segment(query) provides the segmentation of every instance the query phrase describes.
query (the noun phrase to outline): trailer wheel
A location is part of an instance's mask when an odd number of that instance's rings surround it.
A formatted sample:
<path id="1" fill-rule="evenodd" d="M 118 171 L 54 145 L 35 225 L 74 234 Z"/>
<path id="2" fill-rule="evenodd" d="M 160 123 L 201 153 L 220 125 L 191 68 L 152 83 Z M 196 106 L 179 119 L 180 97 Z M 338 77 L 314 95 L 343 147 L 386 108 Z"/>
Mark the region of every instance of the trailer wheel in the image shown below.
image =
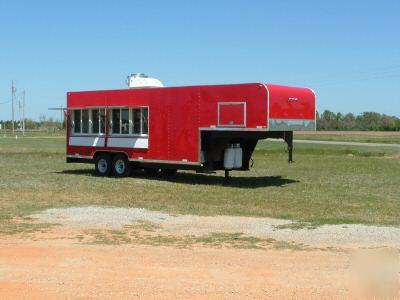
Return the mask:
<path id="1" fill-rule="evenodd" d="M 161 169 L 162 174 L 166 176 L 173 176 L 177 174 L 177 169 Z"/>
<path id="2" fill-rule="evenodd" d="M 113 174 L 118 177 L 124 177 L 129 175 L 131 170 L 129 161 L 128 160 L 125 155 L 121 154 L 117 154 L 114 158 L 113 161 Z"/>
<path id="3" fill-rule="evenodd" d="M 101 176 L 108 176 L 111 170 L 111 162 L 110 155 L 105 153 L 102 154 L 98 155 L 95 160 L 95 168 L 96 174 L 100 175 Z"/>

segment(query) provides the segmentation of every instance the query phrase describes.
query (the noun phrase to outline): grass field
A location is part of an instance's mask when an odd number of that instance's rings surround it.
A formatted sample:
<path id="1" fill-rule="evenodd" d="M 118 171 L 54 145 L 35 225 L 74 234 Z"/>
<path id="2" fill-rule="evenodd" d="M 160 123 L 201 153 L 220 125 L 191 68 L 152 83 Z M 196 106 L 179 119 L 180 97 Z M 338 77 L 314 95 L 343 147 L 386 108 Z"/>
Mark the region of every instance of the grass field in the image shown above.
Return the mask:
<path id="1" fill-rule="evenodd" d="M 295 139 L 313 140 L 330 141 L 360 142 L 373 143 L 381 143 L 400 144 L 400 132 L 384 132 L 362 131 L 318 131 L 314 132 L 295 132 Z"/>
<path id="2" fill-rule="evenodd" d="M 224 185 L 222 172 L 215 175 L 205 175 L 188 172 L 180 172 L 176 177 L 168 178 L 160 176 L 148 177 L 139 172 L 128 178 L 101 178 L 94 175 L 92 165 L 65 163 L 65 139 L 61 137 L 39 137 L 33 138 L 8 138 L 0 137 L 0 233 L 13 231 L 16 225 L 9 221 L 14 216 L 24 216 L 44 208 L 89 205 L 102 205 L 132 207 L 141 207 L 173 213 L 184 213 L 206 215 L 240 215 L 285 218 L 318 225 L 325 224 L 357 223 L 400 226 L 400 155 L 396 149 L 388 147 L 374 148 L 322 145 L 295 145 L 294 163 L 288 165 L 283 143 L 271 142 L 261 142 L 254 154 L 254 168 L 249 172 L 232 172 L 233 177 L 229 186 Z"/>

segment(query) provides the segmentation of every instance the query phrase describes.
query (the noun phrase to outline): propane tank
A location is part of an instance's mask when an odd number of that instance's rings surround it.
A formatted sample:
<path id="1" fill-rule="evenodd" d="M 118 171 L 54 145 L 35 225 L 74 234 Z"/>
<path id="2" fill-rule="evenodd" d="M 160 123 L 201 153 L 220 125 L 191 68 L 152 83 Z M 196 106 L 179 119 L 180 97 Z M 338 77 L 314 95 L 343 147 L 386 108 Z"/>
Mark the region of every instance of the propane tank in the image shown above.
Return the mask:
<path id="1" fill-rule="evenodd" d="M 232 144 L 229 144 L 227 148 L 225 149 L 224 154 L 224 168 L 227 170 L 231 170 L 234 168 L 235 160 L 235 149 L 234 149 Z"/>
<path id="2" fill-rule="evenodd" d="M 241 168 L 242 166 L 243 155 L 243 151 L 239 144 L 234 144 L 233 146 L 235 155 L 234 162 L 234 168 Z"/>

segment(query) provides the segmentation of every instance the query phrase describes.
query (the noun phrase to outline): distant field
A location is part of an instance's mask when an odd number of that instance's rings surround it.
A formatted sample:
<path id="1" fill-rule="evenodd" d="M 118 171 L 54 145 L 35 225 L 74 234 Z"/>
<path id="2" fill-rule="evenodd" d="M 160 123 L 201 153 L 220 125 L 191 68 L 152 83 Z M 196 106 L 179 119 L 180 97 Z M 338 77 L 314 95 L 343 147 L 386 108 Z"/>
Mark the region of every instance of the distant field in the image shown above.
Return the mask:
<path id="1" fill-rule="evenodd" d="M 17 136 L 18 138 L 21 137 L 54 137 L 65 136 L 65 131 L 59 130 L 52 130 L 48 131 L 42 130 L 29 130 L 25 132 L 25 135 L 23 135 L 22 131 L 16 130 L 13 135 L 12 130 L 0 130 L 0 137 L 13 137 Z"/>
<path id="2" fill-rule="evenodd" d="M 394 149 L 389 147 L 369 149 L 357 147 L 295 144 L 294 164 L 288 164 L 284 144 L 275 142 L 260 142 L 254 155 L 254 168 L 249 172 L 232 172 L 233 177 L 230 186 L 224 186 L 222 171 L 215 175 L 205 175 L 188 172 L 182 172 L 172 179 L 160 176 L 148 177 L 139 172 L 128 178 L 101 178 L 94 175 L 92 165 L 65 163 L 65 141 L 63 137 L 55 138 L 38 137 L 34 138 L 8 138 L 0 137 L 0 233 L 9 230 L 10 218 L 17 216 L 23 216 L 44 208 L 89 205 L 110 205 L 126 207 L 141 207 L 173 213 L 185 213 L 205 215 L 240 215 L 285 218 L 317 224 L 358 223 L 400 226 L 400 154 Z"/>
<path id="3" fill-rule="evenodd" d="M 400 132 L 390 132 L 362 131 L 317 131 L 315 132 L 296 132 L 294 136 L 296 140 L 297 139 L 311 140 L 334 141 L 358 142 L 379 143 L 387 143 L 400 144 Z"/>

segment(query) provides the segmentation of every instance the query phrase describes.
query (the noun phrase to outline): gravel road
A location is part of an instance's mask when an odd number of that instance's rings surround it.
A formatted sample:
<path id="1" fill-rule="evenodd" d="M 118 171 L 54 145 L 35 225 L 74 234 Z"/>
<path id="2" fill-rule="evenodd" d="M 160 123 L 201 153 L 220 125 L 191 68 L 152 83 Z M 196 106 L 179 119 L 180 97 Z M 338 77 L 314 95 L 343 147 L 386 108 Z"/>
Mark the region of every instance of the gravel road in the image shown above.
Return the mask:
<path id="1" fill-rule="evenodd" d="M 336 141 L 332 141 L 314 140 L 294 139 L 294 143 L 305 144 L 312 144 L 333 145 L 354 146 L 379 147 L 396 148 L 400 148 L 400 144 L 386 143 L 364 142 L 356 142 Z M 284 141 L 280 139 L 268 139 L 268 141 L 285 143 L 284 142 Z"/>
<path id="2" fill-rule="evenodd" d="M 295 139 L 294 142 L 297 143 L 317 144 L 334 145 L 338 145 L 357 146 L 378 147 L 391 147 L 400 148 L 400 144 L 381 143 L 367 142 L 354 142 L 334 141 L 329 141 L 309 140 L 301 140 Z"/>
<path id="3" fill-rule="evenodd" d="M 211 233 L 242 233 L 246 235 L 265 239 L 270 238 L 282 241 L 294 242 L 316 247 L 389 247 L 400 248 L 400 228 L 396 227 L 369 226 L 358 224 L 336 225 L 325 225 L 312 229 L 308 228 L 294 229 L 288 227 L 292 222 L 288 220 L 277 219 L 233 216 L 211 216 L 173 215 L 140 208 L 90 207 L 77 207 L 57 209 L 51 209 L 29 216 L 41 222 L 55 223 L 85 229 L 121 229 L 126 225 L 130 225 L 140 222 L 150 222 L 161 226 L 160 230 L 169 234 L 190 235 L 202 236 Z"/>

